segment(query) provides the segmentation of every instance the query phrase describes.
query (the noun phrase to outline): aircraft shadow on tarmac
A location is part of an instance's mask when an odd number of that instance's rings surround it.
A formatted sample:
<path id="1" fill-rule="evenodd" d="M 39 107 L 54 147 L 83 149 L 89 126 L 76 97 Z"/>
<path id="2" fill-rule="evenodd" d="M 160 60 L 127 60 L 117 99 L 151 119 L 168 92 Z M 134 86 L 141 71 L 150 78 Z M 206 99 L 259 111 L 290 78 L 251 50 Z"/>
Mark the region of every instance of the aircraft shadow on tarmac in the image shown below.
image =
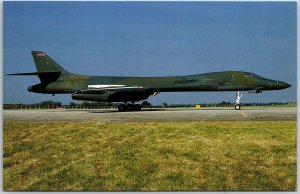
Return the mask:
<path id="1" fill-rule="evenodd" d="M 158 111 L 166 111 L 166 109 L 143 109 L 140 111 L 128 111 L 120 112 L 116 109 L 109 110 L 105 109 L 107 110 L 89 110 L 86 112 L 93 113 L 134 113 L 143 112 Z"/>
<path id="2" fill-rule="evenodd" d="M 65 111 L 70 112 L 72 112 L 85 111 L 89 113 L 134 113 L 143 112 L 162 111 L 182 111 L 189 110 L 202 112 L 200 111 L 231 111 L 229 112 L 236 111 L 258 111 L 267 110 L 270 108 L 244 108 L 240 110 L 236 110 L 229 108 L 216 108 L 210 109 L 212 108 L 193 109 L 167 109 L 161 108 L 153 109 L 145 108 L 140 111 L 130 111 L 120 112 L 116 109 L 69 109 Z"/>
<path id="3" fill-rule="evenodd" d="M 180 110 L 176 109 L 143 109 L 140 111 L 128 111 L 120 112 L 117 110 L 114 109 L 110 110 L 89 110 L 86 112 L 93 113 L 131 113 L 146 112 L 163 111 L 167 111 L 171 112 L 169 111 L 175 112 L 189 110 L 187 109 Z M 201 109 L 203 110 L 190 109 L 193 111 L 231 111 L 229 112 L 233 111 L 237 111 L 236 110 L 228 109 Z M 242 109 L 245 110 L 263 110 L 261 109 Z"/>

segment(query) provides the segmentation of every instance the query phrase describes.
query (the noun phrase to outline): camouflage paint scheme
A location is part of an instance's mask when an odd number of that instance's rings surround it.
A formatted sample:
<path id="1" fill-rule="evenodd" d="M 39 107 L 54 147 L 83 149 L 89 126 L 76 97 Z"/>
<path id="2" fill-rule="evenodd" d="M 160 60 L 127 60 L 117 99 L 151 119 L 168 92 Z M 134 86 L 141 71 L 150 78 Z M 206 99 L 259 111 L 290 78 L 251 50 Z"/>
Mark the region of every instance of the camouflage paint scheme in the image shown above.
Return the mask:
<path id="1" fill-rule="evenodd" d="M 193 75 L 168 77 L 129 77 L 107 76 L 87 76 L 70 73 L 64 69 L 42 51 L 32 51 L 33 58 L 38 72 L 30 73 L 8 74 L 11 75 L 36 75 L 40 78 L 41 83 L 28 87 L 28 91 L 38 93 L 53 94 L 62 94 L 71 93 L 74 100 L 83 100 L 105 102 L 133 102 L 147 99 L 150 95 L 154 95 L 160 92 L 180 92 L 203 91 L 247 91 L 256 93 L 260 93 L 264 90 L 277 90 L 284 89 L 291 86 L 289 84 L 279 81 L 264 78 L 248 72 L 232 71 L 217 72 Z"/>

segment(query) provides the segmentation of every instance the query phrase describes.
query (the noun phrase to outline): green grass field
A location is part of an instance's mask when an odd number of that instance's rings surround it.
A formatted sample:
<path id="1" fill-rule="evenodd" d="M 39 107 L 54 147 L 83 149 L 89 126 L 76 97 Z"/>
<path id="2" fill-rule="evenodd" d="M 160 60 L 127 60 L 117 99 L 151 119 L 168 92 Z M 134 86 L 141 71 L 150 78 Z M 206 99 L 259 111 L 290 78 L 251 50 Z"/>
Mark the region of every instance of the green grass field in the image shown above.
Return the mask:
<path id="1" fill-rule="evenodd" d="M 177 122 L 155 123 L 108 123 L 86 122 L 68 123 L 4 122 L 3 185 L 6 191 L 18 190 L 77 191 L 87 190 L 92 191 L 145 191 L 163 190 L 168 191 L 233 191 L 237 190 L 258 191 L 268 191 L 275 190 L 292 191 L 296 190 L 296 121 L 258 121 L 254 122 Z"/>

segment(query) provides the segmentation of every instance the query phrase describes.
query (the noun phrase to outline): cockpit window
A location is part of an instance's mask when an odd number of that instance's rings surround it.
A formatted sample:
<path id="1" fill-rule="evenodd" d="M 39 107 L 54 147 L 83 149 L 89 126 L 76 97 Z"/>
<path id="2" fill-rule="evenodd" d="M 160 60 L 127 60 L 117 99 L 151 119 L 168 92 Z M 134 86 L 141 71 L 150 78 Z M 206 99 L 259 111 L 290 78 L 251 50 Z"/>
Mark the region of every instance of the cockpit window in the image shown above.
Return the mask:
<path id="1" fill-rule="evenodd" d="M 245 73 L 245 77 L 259 78 L 261 78 L 261 77 L 255 74 L 251 73 Z"/>
<path id="2" fill-rule="evenodd" d="M 250 75 L 251 74 L 247 73 L 246 72 L 245 77 L 250 77 Z"/>
<path id="3" fill-rule="evenodd" d="M 251 74 L 254 76 L 252 77 L 259 78 L 263 78 L 255 74 Z"/>

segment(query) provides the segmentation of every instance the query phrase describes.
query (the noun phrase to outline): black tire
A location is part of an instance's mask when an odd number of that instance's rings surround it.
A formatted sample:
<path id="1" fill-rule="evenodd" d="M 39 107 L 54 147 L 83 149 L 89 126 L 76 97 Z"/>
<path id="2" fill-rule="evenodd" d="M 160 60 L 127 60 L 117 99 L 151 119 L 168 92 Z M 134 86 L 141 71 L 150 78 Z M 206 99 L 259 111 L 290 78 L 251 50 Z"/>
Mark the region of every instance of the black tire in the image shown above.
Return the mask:
<path id="1" fill-rule="evenodd" d="M 240 110 L 241 107 L 240 104 L 236 104 L 235 106 L 235 110 Z"/>
<path id="2" fill-rule="evenodd" d="M 134 107 L 135 112 L 136 111 L 140 111 L 141 109 L 141 105 L 139 104 L 135 104 Z"/>
<path id="3" fill-rule="evenodd" d="M 127 104 L 126 107 L 127 111 L 133 111 L 134 109 L 134 105 L 130 104 Z"/>
<path id="4" fill-rule="evenodd" d="M 123 104 L 122 104 L 118 106 L 118 110 L 119 112 L 123 112 L 126 111 L 126 106 Z"/>

